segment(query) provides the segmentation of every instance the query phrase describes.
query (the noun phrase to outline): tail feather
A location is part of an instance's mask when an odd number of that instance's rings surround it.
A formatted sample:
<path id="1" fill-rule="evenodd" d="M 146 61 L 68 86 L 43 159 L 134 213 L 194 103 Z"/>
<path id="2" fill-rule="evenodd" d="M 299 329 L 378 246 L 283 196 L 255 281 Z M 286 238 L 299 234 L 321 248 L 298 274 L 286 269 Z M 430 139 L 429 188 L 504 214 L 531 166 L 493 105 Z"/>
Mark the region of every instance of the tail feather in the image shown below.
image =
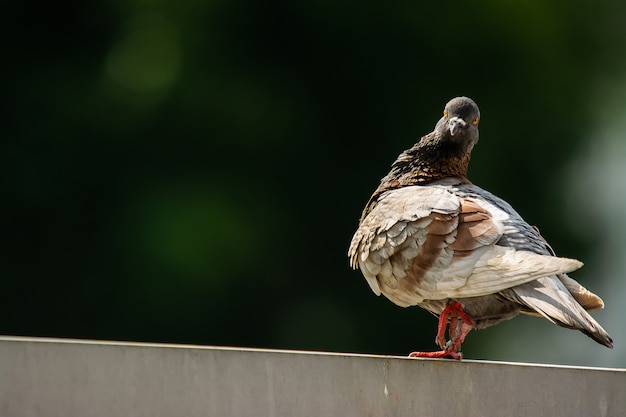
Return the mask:
<path id="1" fill-rule="evenodd" d="M 526 307 L 528 311 L 523 311 L 530 314 L 539 314 L 559 326 L 579 330 L 597 342 L 612 349 L 612 339 L 606 331 L 585 311 L 585 307 L 581 306 L 568 289 L 574 286 L 572 282 L 567 281 L 568 286 L 555 276 L 550 276 L 532 281 L 528 283 L 516 286 L 501 292 L 501 295 Z M 599 308 L 602 302 L 598 297 L 587 291 L 597 299 L 589 305 L 590 309 Z M 568 277 L 569 281 L 575 281 Z"/>
<path id="2" fill-rule="evenodd" d="M 604 303 L 602 299 L 588 290 L 579 283 L 565 274 L 558 274 L 557 276 L 577 302 L 587 311 L 592 311 L 602 309 L 604 308 Z"/>

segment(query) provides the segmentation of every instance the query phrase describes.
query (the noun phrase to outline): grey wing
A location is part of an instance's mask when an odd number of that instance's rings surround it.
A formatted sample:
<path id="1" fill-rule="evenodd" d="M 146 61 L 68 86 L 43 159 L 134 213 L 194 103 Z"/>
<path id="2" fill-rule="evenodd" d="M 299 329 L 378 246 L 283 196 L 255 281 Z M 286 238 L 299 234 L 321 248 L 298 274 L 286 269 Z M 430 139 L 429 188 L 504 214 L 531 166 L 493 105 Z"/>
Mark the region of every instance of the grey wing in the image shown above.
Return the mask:
<path id="1" fill-rule="evenodd" d="M 447 187 L 427 186 L 413 186 L 389 191 L 381 196 L 370 212 L 363 217 L 351 244 L 349 252 L 352 266 L 360 268 L 375 294 L 383 293 L 398 305 L 414 305 L 425 299 L 463 298 L 486 295 L 551 274 L 567 272 L 579 268 L 580 262 L 573 260 L 542 255 L 530 251 L 495 245 L 505 230 L 505 213 L 479 199 L 462 198 Z"/>
<path id="2" fill-rule="evenodd" d="M 456 188 L 459 196 L 479 201 L 481 205 L 490 211 L 494 218 L 503 223 L 503 231 L 501 236 L 495 245 L 513 248 L 519 250 L 524 250 L 544 255 L 554 255 L 550 247 L 547 243 L 541 236 L 536 228 L 529 225 L 517 212 L 510 204 L 500 198 L 485 190 L 472 184 L 467 185 L 462 185 Z"/>
<path id="3" fill-rule="evenodd" d="M 401 188 L 384 193 L 366 214 L 362 217 L 359 226 L 352 239 L 348 254 L 352 268 L 360 268 L 370 287 L 377 295 L 381 295 L 381 284 L 397 288 L 397 282 L 406 278 L 406 273 L 424 245 L 429 241 L 437 240 L 438 251 L 437 256 L 450 257 L 444 252 L 445 244 L 442 240 L 449 239 L 457 228 L 456 215 L 460 208 L 460 200 L 449 192 L 440 188 L 414 186 Z"/>
<path id="4" fill-rule="evenodd" d="M 522 312 L 533 315 L 539 315 L 560 326 L 579 330 L 600 343 L 612 348 L 612 341 L 608 333 L 585 311 L 603 308 L 603 301 L 565 273 L 558 273 L 543 277 L 500 291 L 500 295 L 511 301 L 517 302 L 523 307 Z M 503 235 L 495 245 L 510 247 L 555 256 L 554 251 L 540 234 L 537 228 L 533 227 L 526 223 L 510 205 L 497 197 L 481 189 L 475 188 L 475 198 L 483 199 L 486 206 L 492 205 L 503 211 L 505 229 Z"/>

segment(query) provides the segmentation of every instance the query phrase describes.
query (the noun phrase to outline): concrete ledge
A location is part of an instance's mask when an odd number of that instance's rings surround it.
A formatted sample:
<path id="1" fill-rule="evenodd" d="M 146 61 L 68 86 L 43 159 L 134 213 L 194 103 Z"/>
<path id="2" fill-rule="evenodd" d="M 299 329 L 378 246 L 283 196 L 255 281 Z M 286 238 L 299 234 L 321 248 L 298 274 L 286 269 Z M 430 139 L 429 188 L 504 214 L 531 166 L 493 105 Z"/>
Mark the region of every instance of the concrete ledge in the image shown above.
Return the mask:
<path id="1" fill-rule="evenodd" d="M 0 415 L 13 417 L 58 416 L 70 417 L 107 416 L 230 416 L 234 417 L 285 416 L 482 416 L 626 416 L 626 370 L 551 366 L 474 361 L 426 360 L 378 356 L 210 347 L 10 337 L 0 337 Z"/>

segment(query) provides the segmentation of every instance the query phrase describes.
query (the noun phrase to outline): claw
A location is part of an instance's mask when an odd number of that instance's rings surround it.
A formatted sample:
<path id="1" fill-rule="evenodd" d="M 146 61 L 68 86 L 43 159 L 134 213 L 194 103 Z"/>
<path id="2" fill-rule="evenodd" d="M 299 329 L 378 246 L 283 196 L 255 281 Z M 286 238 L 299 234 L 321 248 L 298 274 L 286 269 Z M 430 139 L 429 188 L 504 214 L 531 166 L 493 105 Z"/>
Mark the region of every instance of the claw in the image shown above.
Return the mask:
<path id="1" fill-rule="evenodd" d="M 408 357 L 419 358 L 447 358 L 459 360 L 462 359 L 462 353 L 459 351 L 462 343 L 467 335 L 473 327 L 473 321 L 465 314 L 460 303 L 453 301 L 447 305 L 439 316 L 438 329 L 435 343 L 439 345 L 442 350 L 433 352 L 411 352 Z M 447 342 L 445 336 L 447 326 L 450 338 Z M 448 319 L 451 320 L 448 327 Z"/>
<path id="2" fill-rule="evenodd" d="M 412 358 L 443 358 L 450 359 L 461 360 L 463 356 L 461 352 L 459 352 L 449 349 L 444 350 L 431 352 L 411 352 L 408 356 Z"/>

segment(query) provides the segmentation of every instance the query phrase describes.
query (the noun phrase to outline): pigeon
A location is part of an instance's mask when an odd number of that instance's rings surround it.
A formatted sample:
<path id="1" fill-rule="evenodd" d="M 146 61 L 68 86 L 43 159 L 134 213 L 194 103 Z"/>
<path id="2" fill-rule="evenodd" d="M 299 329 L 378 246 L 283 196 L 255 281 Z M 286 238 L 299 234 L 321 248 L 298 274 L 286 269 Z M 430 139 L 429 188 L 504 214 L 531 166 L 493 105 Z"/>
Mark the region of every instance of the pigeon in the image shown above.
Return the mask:
<path id="1" fill-rule="evenodd" d="M 461 344 L 472 329 L 482 329 L 512 318 L 521 313 L 542 317 L 562 327 L 579 330 L 600 344 L 612 348 L 612 338 L 587 312 L 605 307 L 602 300 L 566 274 L 583 266 L 578 260 L 558 257 L 536 228 L 528 224 L 507 202 L 470 182 L 466 176 L 471 153 L 479 138 L 480 111 L 475 102 L 468 97 L 457 97 L 448 102 L 432 133 L 423 136 L 415 145 L 400 154 L 365 206 L 348 251 L 351 267 L 360 269 L 371 289 L 377 295 L 381 294 L 400 307 L 418 306 L 439 317 L 436 342 L 442 350 L 431 352 L 412 352 L 409 357 L 462 359 Z"/>

